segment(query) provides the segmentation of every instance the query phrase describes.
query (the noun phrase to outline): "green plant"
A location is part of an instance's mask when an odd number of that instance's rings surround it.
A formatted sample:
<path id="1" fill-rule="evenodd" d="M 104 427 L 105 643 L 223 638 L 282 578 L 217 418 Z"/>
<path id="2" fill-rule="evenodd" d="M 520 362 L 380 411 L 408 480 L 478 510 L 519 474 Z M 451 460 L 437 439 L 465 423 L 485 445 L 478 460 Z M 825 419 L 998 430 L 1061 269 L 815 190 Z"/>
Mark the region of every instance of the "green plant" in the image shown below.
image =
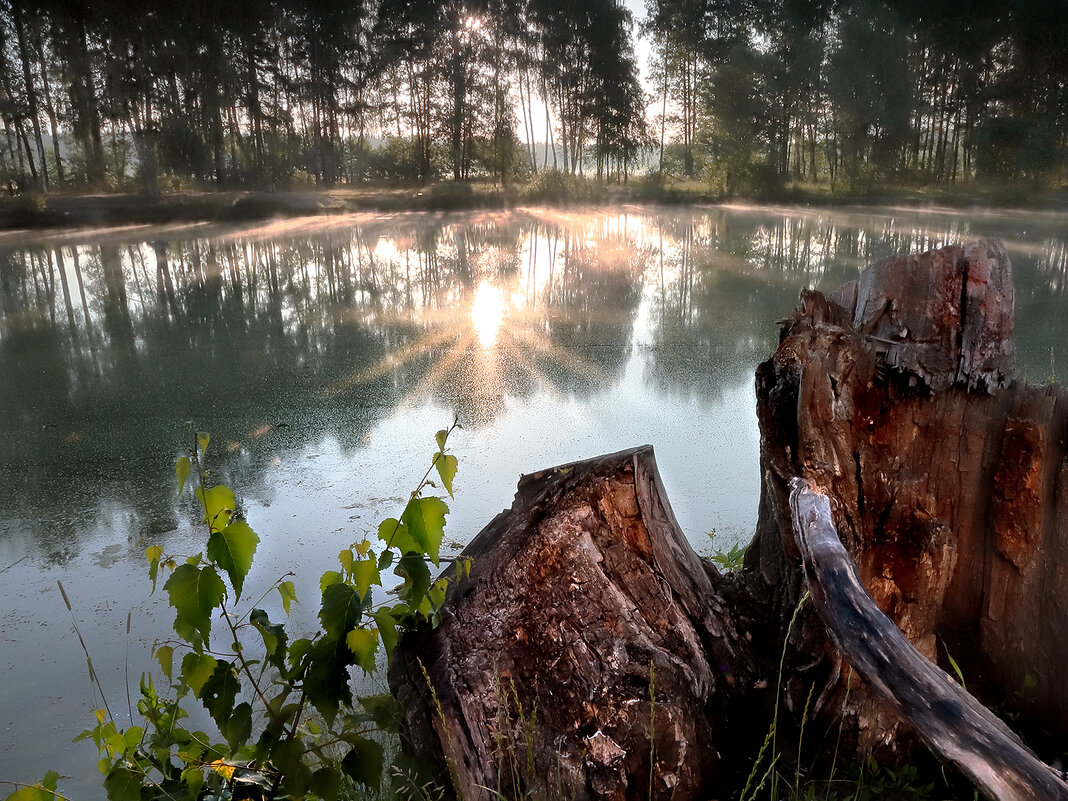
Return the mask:
<path id="1" fill-rule="evenodd" d="M 715 547 L 716 529 L 706 532 L 713 549 L 707 558 L 725 572 L 732 572 L 743 568 L 745 554 L 748 546 L 740 543 L 733 543 L 727 552 Z"/>
<path id="2" fill-rule="evenodd" d="M 403 711 L 390 695 L 353 698 L 350 669 L 375 672 L 379 654 L 389 661 L 399 632 L 425 621 L 436 623 L 448 580 L 432 579 L 427 560 L 437 566 L 448 506 L 440 497 L 424 494 L 434 472 L 450 496 L 458 460 L 445 449 L 452 427 L 438 432 L 430 467 L 412 492 L 400 516 L 383 521 L 377 528 L 377 546 L 366 538 L 339 553 L 339 568 L 321 575 L 320 629 L 309 637 L 293 638 L 284 623 L 272 619 L 259 604 L 276 591 L 286 616 L 297 599 L 291 572 L 276 580 L 254 603 L 241 603 L 259 539 L 245 519 L 232 489 L 211 483 L 204 462 L 211 438 L 196 433 L 194 446 L 176 462 L 179 494 L 192 474 L 206 535 L 206 549 L 190 556 L 167 554 L 157 545 L 145 549 L 153 591 L 161 574 L 170 574 L 162 586 L 174 611 L 173 638 L 155 645 L 154 654 L 166 683 L 164 689 L 151 674 L 142 675 L 137 710 L 140 724 L 121 729 L 106 704 L 96 712 L 96 724 L 76 739 L 92 739 L 101 754 L 99 765 L 109 800 L 318 798 L 331 801 L 353 782 L 378 791 L 383 776 L 384 752 L 376 732 L 396 732 Z M 396 604 L 378 603 L 373 588 L 382 586 L 382 571 L 392 568 L 401 581 Z M 218 729 L 216 734 L 192 729 L 186 704 L 200 702 Z M 52 792 L 47 777 L 40 787 L 21 788 L 7 801 L 29 801 L 45 797 L 26 793 Z M 469 562 L 457 562 L 456 577 L 469 573 Z"/>

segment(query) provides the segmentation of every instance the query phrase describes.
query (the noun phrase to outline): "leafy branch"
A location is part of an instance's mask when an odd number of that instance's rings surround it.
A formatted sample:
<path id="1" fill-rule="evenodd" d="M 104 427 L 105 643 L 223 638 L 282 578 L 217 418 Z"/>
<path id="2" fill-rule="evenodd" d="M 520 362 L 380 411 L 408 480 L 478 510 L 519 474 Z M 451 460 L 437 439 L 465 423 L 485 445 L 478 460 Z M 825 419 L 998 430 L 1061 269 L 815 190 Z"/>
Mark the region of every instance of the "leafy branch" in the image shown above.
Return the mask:
<path id="1" fill-rule="evenodd" d="M 247 522 L 230 487 L 211 484 L 206 462 L 211 437 L 195 431 L 192 444 L 174 466 L 180 495 L 192 475 L 205 536 L 205 549 L 188 557 L 169 555 L 157 544 L 145 550 L 153 593 L 162 572 L 168 601 L 174 611 L 173 636 L 156 642 L 152 651 L 165 680 L 159 692 L 152 674 L 142 675 L 137 710 L 141 725 L 119 728 L 106 704 L 95 712 L 96 725 L 78 736 L 96 743 L 108 801 L 303 797 L 333 801 L 350 782 L 377 788 L 383 779 L 383 746 L 370 736 L 374 731 L 396 731 L 403 712 L 391 696 L 354 697 L 351 688 L 352 670 L 375 673 L 381 658 L 388 662 L 401 631 L 436 621 L 450 580 L 432 579 L 428 562 L 438 567 L 448 506 L 442 498 L 424 492 L 435 487 L 434 472 L 451 499 L 458 460 L 446 450 L 449 436 L 458 425 L 437 432 L 430 466 L 411 492 L 399 517 L 382 521 L 373 540 L 364 538 L 338 553 L 338 569 L 326 571 L 320 578 L 319 630 L 308 637 L 292 638 L 285 622 L 273 621 L 260 604 L 277 591 L 286 617 L 297 598 L 291 571 L 275 581 L 244 609 L 240 601 L 261 539 Z M 39 785 L 21 786 L 5 801 L 37 801 L 58 796 L 51 773 Z M 215 724 L 216 733 L 189 730 L 187 703 L 200 702 Z M 390 568 L 401 581 L 392 603 L 374 596 L 383 587 L 382 572 Z M 470 560 L 459 560 L 455 576 L 469 574 Z"/>

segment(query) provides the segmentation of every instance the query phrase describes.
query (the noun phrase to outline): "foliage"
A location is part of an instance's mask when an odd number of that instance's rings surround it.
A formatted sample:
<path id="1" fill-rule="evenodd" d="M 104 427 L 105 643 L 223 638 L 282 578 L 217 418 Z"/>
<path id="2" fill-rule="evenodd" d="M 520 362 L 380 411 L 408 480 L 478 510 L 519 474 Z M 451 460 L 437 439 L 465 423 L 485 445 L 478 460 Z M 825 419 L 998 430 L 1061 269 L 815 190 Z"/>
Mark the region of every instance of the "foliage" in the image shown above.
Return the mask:
<path id="1" fill-rule="evenodd" d="M 603 187 L 579 176 L 571 175 L 557 169 L 543 169 L 534 175 L 524 191 L 524 198 L 531 201 L 572 202 L 592 202 L 603 198 Z"/>
<path id="2" fill-rule="evenodd" d="M 706 557 L 724 571 L 731 572 L 741 569 L 744 563 L 744 558 L 748 545 L 737 542 L 733 543 L 726 552 L 715 546 L 716 531 L 714 529 L 706 533 L 712 546 L 712 552 Z"/>
<path id="3" fill-rule="evenodd" d="M 383 660 L 390 661 L 399 633 L 424 621 L 435 623 L 449 580 L 432 578 L 427 561 L 437 567 L 448 506 L 441 498 L 423 492 L 439 484 L 451 497 L 458 460 L 446 450 L 452 427 L 438 432 L 430 466 L 398 517 L 382 521 L 375 533 L 338 553 L 338 568 L 321 575 L 320 630 L 307 637 L 297 636 L 284 621 L 273 619 L 261 605 L 274 592 L 287 617 L 297 596 L 288 572 L 249 603 L 245 585 L 259 542 L 230 487 L 211 484 L 205 460 L 211 438 L 198 433 L 194 446 L 175 465 L 180 494 L 190 482 L 202 513 L 206 547 L 194 555 L 167 554 L 159 545 L 146 548 L 153 591 L 160 581 L 175 615 L 172 638 L 155 644 L 153 653 L 162 673 L 141 676 L 138 724 L 122 729 L 106 708 L 97 710 L 95 725 L 76 738 L 93 740 L 102 756 L 99 763 L 109 801 L 158 799 L 305 798 L 336 799 L 341 788 L 356 782 L 377 791 L 383 779 L 385 756 L 375 732 L 396 731 L 402 712 L 392 696 L 352 697 L 351 670 L 373 673 Z M 384 603 L 375 593 L 390 567 L 402 582 L 395 603 Z M 189 705 L 200 702 L 217 728 L 217 734 L 193 729 Z M 7 801 L 30 801 L 40 789 L 22 787 Z M 55 780 L 46 777 L 41 787 L 54 790 Z M 465 575 L 466 563 L 458 566 L 457 576 Z"/>

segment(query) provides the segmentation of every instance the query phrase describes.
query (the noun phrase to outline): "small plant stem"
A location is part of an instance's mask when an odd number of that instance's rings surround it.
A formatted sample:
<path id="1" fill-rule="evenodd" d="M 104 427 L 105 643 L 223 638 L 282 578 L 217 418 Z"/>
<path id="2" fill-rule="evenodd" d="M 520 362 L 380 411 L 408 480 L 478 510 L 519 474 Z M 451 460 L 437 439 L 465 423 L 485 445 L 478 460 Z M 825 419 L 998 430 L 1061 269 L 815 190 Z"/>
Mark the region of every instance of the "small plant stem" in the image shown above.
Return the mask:
<path id="1" fill-rule="evenodd" d="M 650 659 L 649 674 L 650 696 L 650 752 L 649 756 L 650 762 L 648 795 L 649 801 L 653 800 L 653 794 L 655 767 L 655 702 L 656 698 L 655 693 L 655 667 L 654 662 Z"/>
<path id="2" fill-rule="evenodd" d="M 784 639 L 776 685 L 776 698 L 773 717 L 771 747 L 774 754 L 778 757 L 777 747 L 778 719 L 782 686 L 782 681 L 786 654 L 791 633 L 800 611 L 810 596 L 807 589 L 799 600 L 792 614 Z M 771 783 L 769 788 L 770 798 L 774 801 L 778 800 L 778 771 L 771 776 Z"/>
<path id="3" fill-rule="evenodd" d="M 100 695 L 102 703 L 109 719 L 114 722 L 114 717 L 111 712 L 102 686 L 93 667 L 92 660 L 72 609 L 70 601 L 61 582 L 57 580 L 57 584 L 64 602 L 72 620 L 73 626 L 87 660 L 87 665 L 91 680 Z"/>
<path id="4" fill-rule="evenodd" d="M 288 571 L 271 585 L 246 611 L 238 620 L 239 624 L 243 622 L 251 613 L 254 609 L 258 607 L 260 603 L 286 579 L 296 575 L 294 571 Z"/>
<path id="5" fill-rule="evenodd" d="M 129 667 L 129 641 L 130 637 L 132 612 L 128 611 L 126 626 L 124 669 L 126 692 L 130 722 L 131 726 L 134 725 L 134 716 L 132 708 L 132 700 L 130 688 Z"/>
<path id="6" fill-rule="evenodd" d="M 444 446 L 452 432 L 459 426 L 459 422 L 456 418 L 449 428 L 438 452 L 435 453 L 432 459 L 431 465 L 424 474 L 414 490 L 410 493 L 409 503 L 417 498 L 419 494 L 428 481 L 429 477 L 436 466 L 439 458 L 444 455 Z M 391 548 L 393 543 L 394 538 L 401 525 L 399 517 L 390 536 L 386 543 L 386 548 Z"/>
<path id="7" fill-rule="evenodd" d="M 281 723 L 262 691 L 256 679 L 251 673 L 251 669 L 244 656 L 237 630 L 226 609 L 224 601 L 220 606 L 223 618 L 231 632 L 235 652 L 242 671 L 250 682 L 257 696 L 274 723 Z"/>
<path id="8" fill-rule="evenodd" d="M 296 713 L 294 714 L 293 721 L 285 738 L 290 741 L 295 737 L 302 715 L 307 696 L 307 689 L 302 685 Z"/>
<path id="9" fill-rule="evenodd" d="M 421 659 L 416 658 L 430 692 L 432 700 L 442 727 L 442 738 L 443 750 L 448 730 L 446 717 L 428 672 Z M 445 755 L 446 766 L 455 795 L 458 801 L 465 801 L 465 797 L 461 789 L 455 770 L 453 761 L 449 756 Z"/>

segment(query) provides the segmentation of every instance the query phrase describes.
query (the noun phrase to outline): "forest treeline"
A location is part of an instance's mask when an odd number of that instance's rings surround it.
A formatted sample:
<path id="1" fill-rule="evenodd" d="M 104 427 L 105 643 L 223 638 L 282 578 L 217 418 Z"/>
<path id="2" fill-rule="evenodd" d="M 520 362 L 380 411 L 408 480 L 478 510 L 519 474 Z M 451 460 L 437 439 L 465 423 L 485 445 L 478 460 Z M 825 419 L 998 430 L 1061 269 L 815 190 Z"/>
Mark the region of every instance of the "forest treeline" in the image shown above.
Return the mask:
<path id="1" fill-rule="evenodd" d="M 10 193 L 82 188 L 157 191 L 188 186 L 248 187 L 325 186 L 370 180 L 521 179 L 545 167 L 604 178 L 623 178 L 637 169 L 697 180 L 716 192 L 759 192 L 795 183 L 858 189 L 888 181 L 902 186 L 960 182 L 977 177 L 1057 183 L 1068 155 L 1068 10 L 1041 0 L 882 0 L 647 0 L 645 19 L 635 21 L 620 0 L 244 0 L 174 4 L 156 0 L 0 0 L 0 178 Z M 643 89 L 633 50 L 639 30 L 652 42 L 653 69 Z"/>
<path id="2" fill-rule="evenodd" d="M 529 128 L 534 95 L 550 97 L 555 114 L 552 135 L 555 163 L 567 171 L 591 154 L 604 169 L 610 159 L 628 158 L 642 141 L 644 108 L 631 46 L 629 14 L 613 0 L 563 4 L 550 0 L 239 0 L 223 3 L 202 0 L 176 5 L 165 0 L 5 0 L 0 7 L 0 96 L 2 100 L 4 168 L 12 182 L 45 190 L 61 184 L 120 185 L 135 182 L 149 191 L 174 178 L 221 185 L 270 185 L 296 179 L 327 185 L 375 177 L 425 179 L 441 174 L 462 180 L 481 174 L 507 179 L 534 157 L 523 149 L 516 132 L 517 104 L 522 104 Z"/>
<path id="3" fill-rule="evenodd" d="M 713 177 L 728 191 L 753 191 L 795 181 L 862 189 L 887 181 L 903 186 L 953 183 L 976 178 L 1056 182 L 1063 178 L 1068 150 L 1068 5 L 1059 0 L 648 0 L 648 28 L 657 51 L 662 110 L 678 109 L 657 132 L 683 174 Z"/>

